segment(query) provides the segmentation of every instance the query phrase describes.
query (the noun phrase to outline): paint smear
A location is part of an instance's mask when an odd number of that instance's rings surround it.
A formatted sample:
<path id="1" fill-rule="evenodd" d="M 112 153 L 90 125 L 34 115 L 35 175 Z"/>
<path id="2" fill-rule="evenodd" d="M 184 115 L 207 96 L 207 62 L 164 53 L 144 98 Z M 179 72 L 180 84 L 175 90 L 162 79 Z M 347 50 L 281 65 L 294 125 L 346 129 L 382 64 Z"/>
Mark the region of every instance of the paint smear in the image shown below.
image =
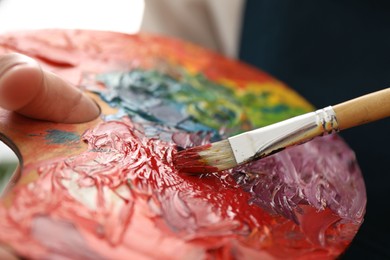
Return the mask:
<path id="1" fill-rule="evenodd" d="M 228 256 L 245 259 L 250 257 L 275 259 L 287 257 L 323 257 L 334 258 L 342 252 L 356 233 L 359 223 L 350 221 L 328 207 L 319 211 L 313 206 L 309 206 L 304 194 L 297 203 L 297 207 L 288 201 L 286 211 L 295 210 L 299 218 L 298 223 L 291 220 L 282 212 L 275 211 L 276 205 L 273 213 L 257 201 L 249 202 L 254 199 L 268 199 L 259 190 L 257 179 L 248 168 L 246 174 L 240 171 L 233 174 L 227 171 L 218 174 L 196 177 L 184 175 L 177 172 L 172 162 L 172 156 L 176 151 L 176 144 L 145 136 L 141 126 L 125 118 L 120 121 L 108 121 L 88 130 L 82 137 L 89 147 L 87 151 L 79 155 L 42 166 L 38 169 L 39 179 L 28 185 L 16 187 L 13 191 L 13 203 L 6 211 L 3 204 L 0 208 L 0 229 L 7 231 L 0 233 L 0 241 L 7 241 L 23 255 L 38 258 L 83 257 L 87 259 L 120 259 L 124 256 L 136 259 L 156 258 L 163 259 L 184 259 L 190 256 L 194 259 L 224 259 Z M 260 173 L 271 178 L 270 184 L 271 202 L 283 203 L 283 196 L 294 197 L 296 193 L 287 187 L 297 187 L 271 175 L 274 168 L 253 166 L 253 170 L 262 169 Z M 57 239 L 59 229 L 62 237 L 68 237 L 71 241 Z M 360 216 L 353 216 L 356 221 L 361 221 Z M 47 226 L 36 226 L 43 221 Z M 299 225 L 299 221 L 303 221 L 306 225 Z M 269 200 L 266 205 L 271 206 Z M 284 163 L 297 163 L 288 161 Z"/>
<path id="2" fill-rule="evenodd" d="M 308 111 L 313 108 L 294 92 L 265 73 L 180 41 L 144 35 L 130 36 L 97 32 L 47 32 L 5 37 L 1 44 L 11 50 L 29 53 L 46 61 L 60 61 L 47 63 L 75 82 L 86 72 L 93 76 L 98 72 L 135 68 L 131 70 L 98 75 L 98 80 L 106 85 L 108 89 L 97 91 L 105 101 L 119 110 L 117 115 L 104 115 L 106 121 L 90 129 L 81 137 L 71 132 L 49 130 L 45 137 L 47 142 L 66 145 L 83 139 L 89 147 L 84 153 L 48 162 L 33 163 L 25 167 L 32 170 L 24 173 L 24 178 L 32 177 L 34 181 L 18 184 L 6 201 L 0 201 L 0 242 L 9 246 L 22 257 L 34 259 L 237 259 L 336 259 L 345 249 L 354 237 L 363 220 L 366 198 L 363 179 L 353 153 L 338 136 L 331 136 L 311 142 L 234 170 L 194 177 L 175 172 L 172 157 L 178 149 L 209 143 L 240 132 L 270 124 Z"/>
<path id="3" fill-rule="evenodd" d="M 80 140 L 80 136 L 78 134 L 71 132 L 54 129 L 51 129 L 46 131 L 45 139 L 48 143 L 53 144 L 65 144 L 77 142 Z"/>

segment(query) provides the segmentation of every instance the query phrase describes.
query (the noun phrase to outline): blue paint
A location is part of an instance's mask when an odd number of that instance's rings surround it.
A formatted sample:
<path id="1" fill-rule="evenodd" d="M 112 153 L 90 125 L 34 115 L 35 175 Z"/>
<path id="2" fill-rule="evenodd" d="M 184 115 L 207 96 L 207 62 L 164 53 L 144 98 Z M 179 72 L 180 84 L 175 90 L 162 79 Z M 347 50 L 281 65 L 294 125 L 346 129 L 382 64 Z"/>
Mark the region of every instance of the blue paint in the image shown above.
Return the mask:
<path id="1" fill-rule="evenodd" d="M 132 121 L 141 124 L 144 132 L 147 137 L 153 138 L 157 137 L 163 140 L 171 141 L 171 134 L 180 132 L 193 133 L 199 133 L 199 135 L 204 132 L 211 134 L 211 140 L 216 141 L 221 139 L 219 129 L 209 124 L 204 124 L 201 119 L 207 119 L 208 122 L 215 122 L 215 114 L 221 114 L 219 109 L 217 112 L 213 111 L 207 106 L 202 106 L 205 100 L 212 99 L 210 103 L 214 104 L 215 99 L 221 97 L 214 92 L 225 94 L 226 88 L 219 86 L 214 86 L 210 87 L 213 83 L 200 76 L 192 76 L 187 74 L 180 79 L 176 79 L 154 70 L 148 71 L 138 69 L 128 72 L 117 72 L 98 75 L 97 80 L 105 84 L 107 88 L 105 91 L 97 91 L 103 100 L 113 107 L 118 108 L 119 111 L 117 115 L 112 115 L 105 118 L 107 120 L 118 119 L 126 115 L 130 117 Z M 213 124 L 219 126 L 227 124 L 220 122 L 222 124 Z M 235 114 L 231 116 L 235 118 Z"/>
<path id="2" fill-rule="evenodd" d="M 48 143 L 55 144 L 64 144 L 68 143 L 77 142 L 80 140 L 80 136 L 78 134 L 71 132 L 58 130 L 56 129 L 46 130 L 47 133 L 45 137 L 45 139 Z"/>

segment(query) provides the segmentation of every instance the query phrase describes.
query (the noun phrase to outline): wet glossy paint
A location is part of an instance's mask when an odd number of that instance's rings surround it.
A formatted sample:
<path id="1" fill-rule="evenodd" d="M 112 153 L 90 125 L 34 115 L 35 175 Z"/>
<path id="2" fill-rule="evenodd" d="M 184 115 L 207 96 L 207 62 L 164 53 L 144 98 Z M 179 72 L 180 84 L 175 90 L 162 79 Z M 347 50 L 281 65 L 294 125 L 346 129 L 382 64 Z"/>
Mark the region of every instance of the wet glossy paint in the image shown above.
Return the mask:
<path id="1" fill-rule="evenodd" d="M 9 246 L 16 253 L 27 258 L 120 259 L 283 259 L 287 257 L 306 259 L 334 259 L 342 253 L 351 241 L 363 220 L 366 198 L 363 181 L 353 153 L 338 136 L 330 136 L 230 171 L 198 176 L 188 176 L 175 171 L 172 159 L 177 150 L 209 143 L 239 132 L 269 124 L 313 109 L 310 105 L 282 84 L 264 73 L 182 42 L 150 36 L 129 36 L 118 34 L 90 32 L 58 33 L 51 31 L 0 41 L 0 46 L 45 58 L 46 63 L 70 78 L 82 75 L 86 83 L 104 83 L 93 90 L 103 98 L 103 121 L 79 133 L 70 129 L 75 126 L 31 130 L 30 137 L 46 146 L 38 151 L 50 152 L 52 147 L 81 147 L 72 133 L 78 134 L 87 147 L 76 155 L 66 156 L 62 153 L 49 159 L 31 160 L 24 166 L 21 180 L 6 199 L 0 201 L 0 242 Z M 53 129 L 68 132 L 49 132 Z M 116 109 L 109 110 L 107 104 Z M 37 149 L 29 151 L 31 156 Z"/>

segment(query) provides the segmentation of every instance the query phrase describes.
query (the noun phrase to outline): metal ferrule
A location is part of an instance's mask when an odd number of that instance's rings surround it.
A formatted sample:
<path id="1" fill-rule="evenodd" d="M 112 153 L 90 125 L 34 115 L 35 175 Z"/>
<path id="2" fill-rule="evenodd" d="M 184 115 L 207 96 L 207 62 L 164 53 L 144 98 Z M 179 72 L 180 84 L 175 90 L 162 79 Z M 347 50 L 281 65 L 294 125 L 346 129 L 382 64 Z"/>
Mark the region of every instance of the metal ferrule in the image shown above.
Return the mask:
<path id="1" fill-rule="evenodd" d="M 299 116 L 288 119 L 275 124 L 270 125 L 229 138 L 229 141 L 238 165 L 257 158 L 262 158 L 281 150 L 287 147 L 306 142 L 314 138 L 315 137 L 333 133 L 339 131 L 336 115 L 332 107 L 332 106 Z"/>

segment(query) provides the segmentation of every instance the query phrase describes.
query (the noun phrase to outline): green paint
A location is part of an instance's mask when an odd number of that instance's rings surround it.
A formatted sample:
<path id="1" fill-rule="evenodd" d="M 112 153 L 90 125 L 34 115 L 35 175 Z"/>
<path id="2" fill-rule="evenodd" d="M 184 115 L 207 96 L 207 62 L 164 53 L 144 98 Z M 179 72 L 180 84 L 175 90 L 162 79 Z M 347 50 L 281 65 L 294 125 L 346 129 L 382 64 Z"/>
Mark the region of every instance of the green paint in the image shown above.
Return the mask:
<path id="1" fill-rule="evenodd" d="M 80 140 L 80 136 L 78 134 L 71 132 L 54 129 L 51 129 L 46 131 L 47 133 L 45 137 L 45 139 L 48 143 L 55 144 L 65 144 L 74 142 L 78 142 Z"/>
<path id="2" fill-rule="evenodd" d="M 103 74 L 98 76 L 98 80 L 102 81 L 107 86 L 107 90 L 100 95 L 112 105 L 121 109 L 131 117 L 153 123 L 191 132 L 210 131 L 217 135 L 219 129 L 226 128 L 229 135 L 275 123 L 284 119 L 304 113 L 307 108 L 288 104 L 273 89 L 249 88 L 243 91 L 236 87 L 228 86 L 209 80 L 202 74 L 190 74 L 185 69 L 181 69 L 181 74 L 174 77 L 154 70 L 145 70 L 137 69 L 129 72 Z"/>

